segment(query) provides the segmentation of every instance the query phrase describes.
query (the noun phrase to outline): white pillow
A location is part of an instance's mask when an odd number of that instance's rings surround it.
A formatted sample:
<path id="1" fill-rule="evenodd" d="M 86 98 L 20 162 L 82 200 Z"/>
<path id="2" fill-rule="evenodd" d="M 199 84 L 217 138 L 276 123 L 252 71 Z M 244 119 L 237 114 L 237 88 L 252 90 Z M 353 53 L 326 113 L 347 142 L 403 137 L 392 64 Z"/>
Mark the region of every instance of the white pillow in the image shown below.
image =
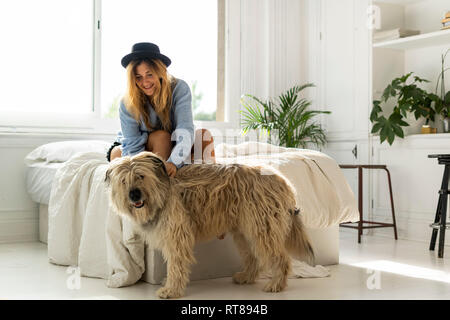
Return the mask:
<path id="1" fill-rule="evenodd" d="M 45 162 L 50 163 L 54 162 L 59 163 L 69 160 L 75 153 L 94 152 L 104 153 L 106 158 L 106 153 L 113 142 L 109 142 L 97 140 L 78 140 L 76 141 L 64 141 L 45 144 L 35 149 L 26 156 L 24 162 L 29 166 L 37 162 Z"/>

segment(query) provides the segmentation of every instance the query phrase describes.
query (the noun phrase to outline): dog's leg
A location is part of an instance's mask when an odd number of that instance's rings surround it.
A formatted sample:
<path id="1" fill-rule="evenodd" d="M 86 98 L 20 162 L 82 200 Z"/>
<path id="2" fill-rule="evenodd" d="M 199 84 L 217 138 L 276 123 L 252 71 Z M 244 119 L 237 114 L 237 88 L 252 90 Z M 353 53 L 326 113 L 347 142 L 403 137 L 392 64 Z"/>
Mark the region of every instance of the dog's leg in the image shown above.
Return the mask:
<path id="1" fill-rule="evenodd" d="M 272 278 L 265 286 L 263 290 L 267 292 L 278 292 L 283 290 L 287 286 L 287 282 L 289 271 L 290 273 L 291 264 L 290 257 L 284 253 L 280 254 L 279 251 L 277 254 L 273 253 L 274 255 L 270 258 L 270 262 L 269 262 L 272 266 Z"/>
<path id="2" fill-rule="evenodd" d="M 266 267 L 270 266 L 272 270 L 272 278 L 266 285 L 263 290 L 267 292 L 278 292 L 283 290 L 286 286 L 289 272 L 290 272 L 291 264 L 290 258 L 285 248 L 284 244 L 285 240 L 281 236 L 274 233 L 270 235 L 262 233 L 256 233 L 250 240 L 253 246 L 254 254 L 260 259 L 263 266 Z"/>
<path id="3" fill-rule="evenodd" d="M 238 248 L 240 254 L 243 260 L 244 267 L 242 272 L 238 272 L 233 275 L 233 281 L 238 284 L 250 284 L 254 283 L 258 275 L 259 271 L 259 266 L 258 261 L 252 252 L 247 240 L 245 238 L 241 233 L 233 233 L 233 238 Z"/>
<path id="4" fill-rule="evenodd" d="M 165 285 L 157 291 L 157 295 L 161 298 L 177 298 L 182 296 L 189 281 L 190 267 L 195 261 L 193 251 L 195 240 L 192 232 L 187 225 L 179 225 L 174 227 L 170 233 L 168 233 L 167 243 L 163 249 L 163 254 L 167 260 L 167 277 Z"/>
<path id="5" fill-rule="evenodd" d="M 186 287 L 189 281 L 189 277 L 190 263 L 178 257 L 170 256 L 167 260 L 167 277 L 166 281 L 165 286 L 157 290 L 157 296 L 164 299 L 173 298 L 177 298 L 183 296 Z"/>

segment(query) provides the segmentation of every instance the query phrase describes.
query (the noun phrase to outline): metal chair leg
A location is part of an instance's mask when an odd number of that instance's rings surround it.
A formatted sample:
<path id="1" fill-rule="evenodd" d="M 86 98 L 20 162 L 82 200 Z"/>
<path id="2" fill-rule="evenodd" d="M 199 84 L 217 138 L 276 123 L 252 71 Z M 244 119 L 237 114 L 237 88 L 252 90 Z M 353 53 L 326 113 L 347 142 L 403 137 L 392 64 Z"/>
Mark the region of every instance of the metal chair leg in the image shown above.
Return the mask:
<path id="1" fill-rule="evenodd" d="M 361 243 L 361 238 L 363 231 L 363 181 L 363 172 L 361 167 L 359 167 L 358 170 L 358 206 L 360 219 L 358 223 L 358 243 Z"/>
<path id="2" fill-rule="evenodd" d="M 444 171 L 439 197 L 434 223 L 440 223 L 441 225 L 439 230 L 434 228 L 433 227 L 429 250 L 434 251 L 438 232 L 440 229 L 440 234 L 438 256 L 442 258 L 441 253 L 443 256 L 443 246 L 440 250 L 441 244 L 441 237 L 444 242 L 445 232 L 445 228 L 446 227 L 442 228 L 442 222 L 443 220 L 445 225 L 447 201 L 448 193 L 442 194 L 443 191 L 447 192 L 448 188 L 449 170 L 449 166 L 445 165 Z M 441 214 L 444 212 L 445 213 L 445 217 Z"/>
<path id="3" fill-rule="evenodd" d="M 395 240 L 399 239 L 398 238 L 397 233 L 397 229 L 395 215 L 394 203 L 393 199 L 392 188 L 391 179 L 389 170 L 387 168 L 383 169 L 386 170 L 388 179 L 388 183 L 390 195 L 391 209 L 393 224 Z"/>
<path id="4" fill-rule="evenodd" d="M 444 251 L 445 234 L 446 226 L 447 207 L 448 193 L 448 182 L 449 184 L 448 177 L 448 165 L 445 165 L 445 169 L 444 174 L 445 181 L 443 181 L 443 187 L 441 190 L 442 201 L 441 206 L 440 228 L 439 233 L 439 238 L 438 257 L 443 259 Z"/>
<path id="5" fill-rule="evenodd" d="M 434 252 L 438 230 L 434 228 L 432 230 L 432 234 L 430 242 L 429 250 Z M 441 208 L 442 198 L 443 197 L 439 196 L 438 204 L 437 206 L 435 218 L 434 223 L 439 223 L 441 215 Z"/>

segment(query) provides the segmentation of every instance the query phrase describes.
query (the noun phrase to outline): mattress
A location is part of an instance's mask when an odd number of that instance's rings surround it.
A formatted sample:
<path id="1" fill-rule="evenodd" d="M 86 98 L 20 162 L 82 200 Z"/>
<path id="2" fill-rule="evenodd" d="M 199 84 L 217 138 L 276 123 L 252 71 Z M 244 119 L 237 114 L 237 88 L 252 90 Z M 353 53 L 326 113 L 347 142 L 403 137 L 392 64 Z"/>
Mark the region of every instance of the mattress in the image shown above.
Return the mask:
<path id="1" fill-rule="evenodd" d="M 56 173 L 59 167 L 63 166 L 63 163 L 54 163 L 41 162 L 37 163 L 34 163 L 28 166 L 27 165 L 26 180 L 26 186 L 27 190 L 33 201 L 42 204 L 48 205 L 53 181 Z"/>

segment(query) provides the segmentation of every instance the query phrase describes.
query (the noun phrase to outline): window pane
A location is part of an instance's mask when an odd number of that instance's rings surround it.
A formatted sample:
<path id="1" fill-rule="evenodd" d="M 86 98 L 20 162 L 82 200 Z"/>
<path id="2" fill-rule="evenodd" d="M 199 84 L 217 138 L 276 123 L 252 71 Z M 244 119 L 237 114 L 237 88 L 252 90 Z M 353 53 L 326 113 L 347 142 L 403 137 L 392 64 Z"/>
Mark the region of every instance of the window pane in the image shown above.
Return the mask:
<path id="1" fill-rule="evenodd" d="M 3 47 L 0 51 L 0 59 L 2 66 L 0 77 L 0 87 L 1 97 L 0 110 L 66 113 L 87 113 L 92 111 L 92 38 L 93 4 L 91 0 L 8 0 L 1 0 L 0 5 L 0 37 Z"/>
<path id="2" fill-rule="evenodd" d="M 217 88 L 217 1 L 211 0 L 130 0 L 126 1 L 116 0 L 102 1 L 102 77 L 101 96 L 102 114 L 106 117 L 117 117 L 117 106 L 126 88 L 126 73 L 120 62 L 123 56 L 131 52 L 132 44 L 139 42 L 152 42 L 157 44 L 160 48 L 161 53 L 169 57 L 172 62 L 168 69 L 169 73 L 176 77 L 184 80 L 190 85 L 193 96 L 194 117 L 199 120 L 201 113 L 211 120 L 215 120 Z"/>

